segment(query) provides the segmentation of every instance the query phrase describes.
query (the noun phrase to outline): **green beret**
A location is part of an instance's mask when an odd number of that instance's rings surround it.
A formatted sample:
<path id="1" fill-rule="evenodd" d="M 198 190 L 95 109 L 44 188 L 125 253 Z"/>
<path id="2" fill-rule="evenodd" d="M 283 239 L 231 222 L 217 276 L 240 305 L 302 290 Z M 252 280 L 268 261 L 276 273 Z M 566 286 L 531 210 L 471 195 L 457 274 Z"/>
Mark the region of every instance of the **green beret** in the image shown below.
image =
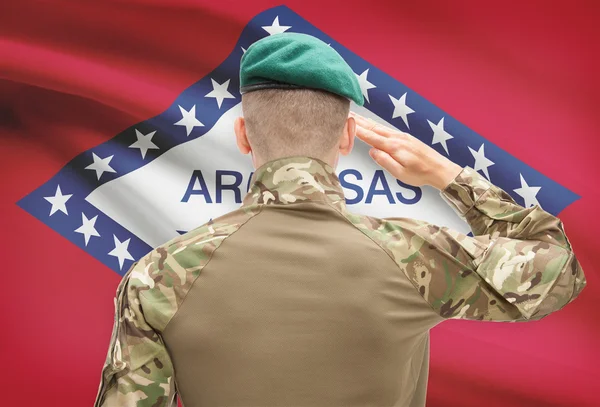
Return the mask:
<path id="1" fill-rule="evenodd" d="M 364 103 L 362 92 L 357 77 L 345 60 L 329 45 L 313 36 L 299 33 L 278 33 L 264 38 L 252 44 L 242 56 L 240 68 L 240 93 L 242 94 L 256 90 L 270 88 L 288 89 L 293 88 L 308 88 L 324 90 L 348 98 L 361 107 Z"/>

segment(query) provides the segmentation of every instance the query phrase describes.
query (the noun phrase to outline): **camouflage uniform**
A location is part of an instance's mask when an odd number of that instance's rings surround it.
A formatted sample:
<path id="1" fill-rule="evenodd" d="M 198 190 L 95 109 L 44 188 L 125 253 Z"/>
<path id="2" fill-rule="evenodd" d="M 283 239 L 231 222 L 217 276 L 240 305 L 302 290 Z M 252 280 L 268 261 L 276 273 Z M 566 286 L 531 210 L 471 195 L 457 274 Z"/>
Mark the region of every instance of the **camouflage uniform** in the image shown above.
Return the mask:
<path id="1" fill-rule="evenodd" d="M 474 237 L 419 220 L 398 217 L 382 219 L 348 212 L 339 179 L 329 164 L 312 157 L 298 156 L 277 159 L 260 166 L 253 175 L 251 187 L 240 207 L 158 247 L 133 265 L 117 288 L 114 328 L 95 406 L 176 406 L 177 393 L 186 406 L 317 406 L 424 406 L 429 363 L 429 330 L 445 319 L 512 322 L 538 320 L 562 308 L 578 296 L 587 283 L 560 220 L 537 206 L 525 208 L 468 166 L 439 194 L 471 227 Z"/>

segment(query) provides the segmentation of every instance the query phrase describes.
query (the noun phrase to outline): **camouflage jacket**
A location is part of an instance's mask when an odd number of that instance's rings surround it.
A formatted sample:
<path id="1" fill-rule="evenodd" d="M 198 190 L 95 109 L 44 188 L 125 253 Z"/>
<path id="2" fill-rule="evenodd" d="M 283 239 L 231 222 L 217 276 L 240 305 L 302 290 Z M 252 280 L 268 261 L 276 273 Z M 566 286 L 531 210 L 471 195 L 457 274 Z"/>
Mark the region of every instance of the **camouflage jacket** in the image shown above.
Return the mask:
<path id="1" fill-rule="evenodd" d="M 392 272 L 406 280 L 422 300 L 427 314 L 434 316 L 431 325 L 446 319 L 512 322 L 538 320 L 560 309 L 577 297 L 587 283 L 560 220 L 537 205 L 527 208 L 518 204 L 503 190 L 492 184 L 470 167 L 466 167 L 439 195 L 471 226 L 474 237 L 423 221 L 399 217 L 384 219 L 352 213 L 346 207 L 344 194 L 338 178 L 331 166 L 316 158 L 298 156 L 279 159 L 262 165 L 253 175 L 250 189 L 240 207 L 160 246 L 133 264 L 120 283 L 116 292 L 114 326 L 95 406 L 176 406 L 178 387 L 175 382 L 173 360 L 167 349 L 163 334 L 197 279 L 203 285 L 201 276 L 217 249 L 231 236 L 271 205 L 291 205 L 309 201 L 324 203 L 376 245 L 396 267 Z"/>

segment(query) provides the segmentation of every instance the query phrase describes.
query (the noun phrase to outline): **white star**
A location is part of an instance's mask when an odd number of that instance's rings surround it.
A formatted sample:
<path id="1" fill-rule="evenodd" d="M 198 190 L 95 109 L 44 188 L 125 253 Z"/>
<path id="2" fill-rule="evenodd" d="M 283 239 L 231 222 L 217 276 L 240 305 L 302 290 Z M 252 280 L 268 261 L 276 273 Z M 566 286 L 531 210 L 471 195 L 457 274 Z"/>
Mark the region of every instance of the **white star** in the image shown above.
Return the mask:
<path id="1" fill-rule="evenodd" d="M 128 251 L 128 247 L 130 240 L 130 238 L 124 241 L 125 242 L 120 242 L 118 238 L 113 234 L 114 239 L 115 247 L 112 251 L 107 254 L 118 258 L 120 267 L 122 270 L 125 259 L 130 260 L 134 260 Z"/>
<path id="2" fill-rule="evenodd" d="M 406 100 L 407 92 L 399 99 L 395 99 L 392 95 L 388 95 L 394 106 L 394 111 L 392 115 L 392 119 L 399 117 L 401 116 L 408 129 L 409 125 L 407 115 L 415 112 L 411 108 L 406 105 Z"/>
<path id="3" fill-rule="evenodd" d="M 91 236 L 101 237 L 95 228 L 95 223 L 97 219 L 97 215 L 90 219 L 88 219 L 82 211 L 82 224 L 79 228 L 75 230 L 75 232 L 83 234 L 85 242 L 86 247 Z"/>
<path id="4" fill-rule="evenodd" d="M 376 88 L 376 86 L 369 82 L 367 78 L 368 73 L 369 69 L 366 69 L 361 75 L 355 74 L 357 76 L 362 93 L 366 100 L 369 102 L 368 91 L 370 89 Z"/>
<path id="5" fill-rule="evenodd" d="M 529 186 L 523 177 L 521 173 L 520 174 L 521 188 L 514 189 L 513 191 L 520 195 L 524 199 L 525 203 L 525 207 L 527 208 L 534 205 L 540 205 L 536 197 L 535 197 L 541 188 L 542 187 L 537 187 Z"/>
<path id="6" fill-rule="evenodd" d="M 280 26 L 279 23 L 279 19 L 277 15 L 271 26 L 262 26 L 263 29 L 269 33 L 269 35 L 273 35 L 275 34 L 282 33 L 288 30 L 292 26 Z"/>
<path id="7" fill-rule="evenodd" d="M 235 99 L 235 96 L 230 93 L 227 89 L 230 81 L 229 79 L 222 84 L 218 84 L 216 81 L 211 78 L 213 89 L 210 93 L 204 97 L 214 97 L 216 100 L 219 108 L 221 107 L 223 100 L 231 98 Z"/>
<path id="8" fill-rule="evenodd" d="M 102 159 L 93 152 L 93 163 L 84 168 L 86 169 L 95 170 L 98 180 L 99 180 L 104 172 L 109 172 L 114 173 L 116 172 L 109 164 L 112 159 L 115 155 L 112 155 Z"/>
<path id="9" fill-rule="evenodd" d="M 49 216 L 53 215 L 55 212 L 60 211 L 68 215 L 66 207 L 66 203 L 72 196 L 72 194 L 64 195 L 62 193 L 59 185 L 58 185 L 54 196 L 45 197 L 43 198 L 52 204 Z"/>
<path id="10" fill-rule="evenodd" d="M 196 117 L 195 113 L 196 105 L 192 105 L 194 106 L 189 110 L 191 111 L 186 111 L 183 107 L 179 106 L 180 111 L 182 115 L 182 119 L 175 123 L 175 125 L 184 126 L 186 127 L 187 136 L 189 136 L 193 129 L 197 126 L 204 126 Z"/>
<path id="11" fill-rule="evenodd" d="M 240 46 L 241 50 L 242 48 L 243 54 L 245 54 L 247 50 L 245 48 L 241 47 Z"/>
<path id="12" fill-rule="evenodd" d="M 432 143 L 432 145 L 440 142 L 449 156 L 448 148 L 446 142 L 446 141 L 453 138 L 451 135 L 444 130 L 444 118 L 442 117 L 437 125 L 428 120 L 427 120 L 431 128 L 434 132 Z"/>
<path id="13" fill-rule="evenodd" d="M 136 135 L 138 140 L 128 147 L 131 148 L 139 148 L 143 159 L 146 154 L 149 149 L 160 149 L 151 141 L 156 131 L 151 132 L 145 135 L 136 129 L 135 128 Z"/>
<path id="14" fill-rule="evenodd" d="M 484 154 L 484 144 L 482 144 L 479 149 L 480 150 L 475 151 L 470 147 L 468 147 L 471 153 L 475 159 L 475 163 L 474 167 L 475 171 L 481 170 L 484 172 L 487 179 L 490 180 L 489 172 L 488 171 L 488 167 L 495 164 L 495 163 L 488 159 Z"/>

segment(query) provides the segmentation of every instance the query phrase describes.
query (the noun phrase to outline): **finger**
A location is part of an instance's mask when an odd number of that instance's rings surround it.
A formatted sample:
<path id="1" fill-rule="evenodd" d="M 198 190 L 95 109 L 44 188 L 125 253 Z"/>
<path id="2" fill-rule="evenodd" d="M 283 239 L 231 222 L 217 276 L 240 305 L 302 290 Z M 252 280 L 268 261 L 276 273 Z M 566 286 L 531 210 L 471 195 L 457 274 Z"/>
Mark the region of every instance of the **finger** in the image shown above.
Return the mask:
<path id="1" fill-rule="evenodd" d="M 355 117 L 355 122 L 356 120 L 357 127 L 362 127 L 368 130 L 373 131 L 385 137 L 389 137 L 390 135 L 389 131 L 385 131 L 385 127 L 381 125 L 373 120 L 362 117 Z"/>
<path id="2" fill-rule="evenodd" d="M 415 138 L 411 134 L 396 130 L 381 124 L 369 118 L 362 116 L 355 112 L 350 111 L 350 116 L 354 118 L 357 125 L 358 126 L 362 127 L 375 132 L 385 137 L 395 137 L 407 141 Z"/>
<path id="3" fill-rule="evenodd" d="M 390 128 L 382 124 L 378 123 L 374 120 L 355 114 L 353 115 L 354 119 L 358 126 L 363 127 L 370 130 L 375 132 L 385 137 L 396 137 L 402 139 L 404 139 L 410 135 Z"/>
<path id="4" fill-rule="evenodd" d="M 356 136 L 368 144 L 378 149 L 386 151 L 390 151 L 392 147 L 390 141 L 392 140 L 375 132 L 360 126 L 356 126 Z"/>
<path id="5" fill-rule="evenodd" d="M 353 112 L 353 116 L 357 124 L 357 125 L 370 129 L 377 125 L 378 123 L 373 120 L 369 118 L 367 118 Z"/>
<path id="6" fill-rule="evenodd" d="M 369 152 L 370 155 L 376 163 L 386 170 L 391 174 L 398 179 L 400 179 L 406 168 L 403 166 L 386 152 L 373 147 Z"/>

